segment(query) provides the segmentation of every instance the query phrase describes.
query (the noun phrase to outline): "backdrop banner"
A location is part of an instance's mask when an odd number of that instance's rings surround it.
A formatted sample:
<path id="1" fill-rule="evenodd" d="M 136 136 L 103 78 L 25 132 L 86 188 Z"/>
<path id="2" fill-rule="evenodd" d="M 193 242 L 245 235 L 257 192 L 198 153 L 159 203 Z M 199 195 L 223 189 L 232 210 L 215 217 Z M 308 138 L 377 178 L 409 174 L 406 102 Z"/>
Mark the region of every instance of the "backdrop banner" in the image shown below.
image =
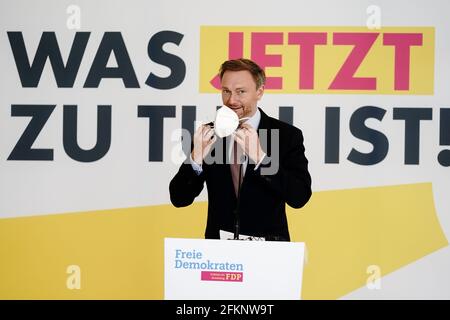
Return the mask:
<path id="1" fill-rule="evenodd" d="M 224 4 L 205 0 L 111 1 L 29 1 L 2 1 L 0 5 L 0 299 L 164 299 L 164 238 L 204 238 L 207 206 L 206 187 L 191 206 L 177 209 L 170 204 L 168 186 L 190 146 L 190 137 L 199 123 L 214 121 L 216 108 L 222 104 L 218 71 L 222 62 L 230 58 L 251 58 L 264 68 L 267 76 L 266 91 L 258 106 L 268 114 L 301 128 L 313 184 L 313 197 L 303 209 L 286 208 L 292 241 L 306 243 L 309 259 L 303 270 L 302 299 L 450 299 L 450 251 L 447 240 L 450 233 L 450 58 L 450 21 L 446 17 L 450 4 L 447 0 L 348 1 L 228 1 Z"/>

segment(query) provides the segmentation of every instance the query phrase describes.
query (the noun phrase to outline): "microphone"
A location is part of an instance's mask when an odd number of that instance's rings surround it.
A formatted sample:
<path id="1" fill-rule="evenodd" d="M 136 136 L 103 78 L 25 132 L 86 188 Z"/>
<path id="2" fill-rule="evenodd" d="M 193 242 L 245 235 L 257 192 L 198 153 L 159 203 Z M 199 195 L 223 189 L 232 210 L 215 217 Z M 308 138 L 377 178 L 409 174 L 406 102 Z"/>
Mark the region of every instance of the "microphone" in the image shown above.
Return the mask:
<path id="1" fill-rule="evenodd" d="M 242 162 L 239 166 L 239 174 L 238 183 L 237 196 L 237 200 L 236 207 L 234 211 L 235 218 L 234 231 L 234 240 L 239 240 L 240 222 L 240 217 L 239 213 L 240 209 L 240 194 L 241 190 L 242 170 L 242 164 L 243 166 Z M 244 156 L 244 162 L 248 161 L 247 160 L 247 156 L 245 154 Z"/>

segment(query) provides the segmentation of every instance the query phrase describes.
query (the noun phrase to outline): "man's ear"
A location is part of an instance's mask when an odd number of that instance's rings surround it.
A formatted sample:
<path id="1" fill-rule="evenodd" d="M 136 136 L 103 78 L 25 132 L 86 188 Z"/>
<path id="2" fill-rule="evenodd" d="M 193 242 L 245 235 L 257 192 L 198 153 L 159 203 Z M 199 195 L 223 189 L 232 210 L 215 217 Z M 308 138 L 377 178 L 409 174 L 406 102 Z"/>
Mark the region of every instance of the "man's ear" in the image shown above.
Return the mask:
<path id="1" fill-rule="evenodd" d="M 259 101 L 262 97 L 264 93 L 264 85 L 261 85 L 257 90 L 257 98 Z"/>

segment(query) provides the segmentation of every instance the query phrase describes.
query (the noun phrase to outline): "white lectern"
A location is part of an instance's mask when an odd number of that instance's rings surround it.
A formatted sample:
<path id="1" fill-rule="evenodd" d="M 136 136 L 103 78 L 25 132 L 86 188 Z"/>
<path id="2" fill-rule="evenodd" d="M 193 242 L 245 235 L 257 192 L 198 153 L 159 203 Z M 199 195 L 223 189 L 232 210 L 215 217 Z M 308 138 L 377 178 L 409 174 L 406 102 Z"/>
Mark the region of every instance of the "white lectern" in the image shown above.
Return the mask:
<path id="1" fill-rule="evenodd" d="M 165 299 L 259 299 L 301 299 L 301 293 L 303 269 L 305 254 L 305 244 L 292 242 L 255 241 L 223 240 L 185 239 L 165 238 Z"/>

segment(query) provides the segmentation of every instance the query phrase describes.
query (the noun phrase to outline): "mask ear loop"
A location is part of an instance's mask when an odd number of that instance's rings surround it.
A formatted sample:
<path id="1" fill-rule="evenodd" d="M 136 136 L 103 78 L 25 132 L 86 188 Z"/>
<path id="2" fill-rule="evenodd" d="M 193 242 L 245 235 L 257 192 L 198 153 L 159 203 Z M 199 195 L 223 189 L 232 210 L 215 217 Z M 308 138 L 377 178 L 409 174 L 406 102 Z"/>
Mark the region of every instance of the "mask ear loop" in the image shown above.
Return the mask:
<path id="1" fill-rule="evenodd" d="M 251 118 L 252 117 L 242 117 L 244 118 L 240 118 L 239 121 L 240 122 L 245 121 Z"/>
<path id="2" fill-rule="evenodd" d="M 236 129 L 239 129 L 243 123 L 244 122 L 249 119 L 251 118 L 249 117 L 245 117 L 240 119 L 239 120 L 238 128 Z"/>

